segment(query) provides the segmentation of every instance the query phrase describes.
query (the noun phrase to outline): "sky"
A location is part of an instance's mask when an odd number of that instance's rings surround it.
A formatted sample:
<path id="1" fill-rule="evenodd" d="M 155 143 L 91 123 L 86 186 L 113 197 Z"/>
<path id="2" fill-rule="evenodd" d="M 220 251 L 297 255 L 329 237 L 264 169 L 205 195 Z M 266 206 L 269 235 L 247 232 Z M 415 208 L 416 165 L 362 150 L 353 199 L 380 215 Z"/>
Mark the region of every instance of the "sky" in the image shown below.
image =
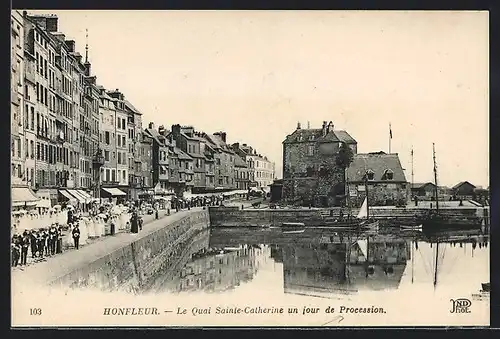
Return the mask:
<path id="1" fill-rule="evenodd" d="M 143 113 L 144 128 L 150 122 L 169 128 L 173 124 L 193 125 L 196 130 L 207 132 L 226 131 L 228 142 L 248 143 L 276 163 L 277 177 L 282 177 L 282 141 L 295 130 L 298 122 L 304 127 L 320 128 L 323 121 L 332 121 L 336 129 L 345 130 L 357 140 L 359 153 L 389 150 L 389 123 L 392 129 L 391 152 L 399 154 L 408 182 L 412 181 L 411 148 L 414 152 L 413 162 L 414 182 L 433 181 L 432 143 L 435 143 L 439 185 L 452 186 L 461 181 L 468 181 L 478 186 L 489 187 L 489 45 L 488 12 L 280 11 L 28 11 L 32 13 L 53 13 L 59 17 L 59 31 L 76 41 L 76 49 L 84 56 L 87 28 L 90 60 L 99 84 L 109 89 L 119 89 L 133 105 Z"/>

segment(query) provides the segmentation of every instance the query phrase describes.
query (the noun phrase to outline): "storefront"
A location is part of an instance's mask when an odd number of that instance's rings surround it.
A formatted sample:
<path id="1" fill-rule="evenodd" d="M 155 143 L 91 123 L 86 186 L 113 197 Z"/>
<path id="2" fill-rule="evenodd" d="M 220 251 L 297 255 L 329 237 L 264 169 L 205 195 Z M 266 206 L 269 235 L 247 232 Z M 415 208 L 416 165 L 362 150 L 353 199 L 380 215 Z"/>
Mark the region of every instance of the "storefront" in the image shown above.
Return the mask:
<path id="1" fill-rule="evenodd" d="M 117 188 L 102 188 L 101 191 L 101 198 L 106 199 L 114 204 L 118 204 L 124 202 L 126 199 L 127 195 L 128 194 Z"/>
<path id="2" fill-rule="evenodd" d="M 26 210 L 34 208 L 39 200 L 40 200 L 31 189 L 30 187 L 21 185 L 13 185 L 11 190 L 12 194 L 12 206 L 13 210 L 27 209 Z"/>

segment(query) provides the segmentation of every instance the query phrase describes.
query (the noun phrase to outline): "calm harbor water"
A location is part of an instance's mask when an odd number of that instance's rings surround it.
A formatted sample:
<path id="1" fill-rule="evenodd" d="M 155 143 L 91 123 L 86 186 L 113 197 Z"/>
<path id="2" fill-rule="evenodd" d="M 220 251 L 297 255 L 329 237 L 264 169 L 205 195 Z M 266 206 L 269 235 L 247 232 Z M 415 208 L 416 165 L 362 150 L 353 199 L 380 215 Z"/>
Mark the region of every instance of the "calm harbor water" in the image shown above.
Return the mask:
<path id="1" fill-rule="evenodd" d="M 154 290 L 157 295 L 171 295 L 192 300 L 194 295 L 199 300 L 212 300 L 240 305 L 259 304 L 296 305 L 299 313 L 306 312 L 304 307 L 318 308 L 335 302 L 337 308 L 361 307 L 366 309 L 362 312 L 390 312 L 394 324 L 414 322 L 442 324 L 466 323 L 464 319 L 450 318 L 450 299 L 467 298 L 474 301 L 475 317 L 466 318 L 473 324 L 487 324 L 489 320 L 489 298 L 484 296 L 478 300 L 473 296 L 479 293 L 482 283 L 489 282 L 489 239 L 482 234 L 446 233 L 433 240 L 416 231 L 382 231 L 375 233 L 344 233 L 322 230 L 308 230 L 300 234 L 283 234 L 280 230 L 248 229 L 241 228 L 211 230 L 199 235 L 185 250 L 178 265 L 157 279 Z M 377 324 L 377 320 L 367 318 L 365 325 Z"/>

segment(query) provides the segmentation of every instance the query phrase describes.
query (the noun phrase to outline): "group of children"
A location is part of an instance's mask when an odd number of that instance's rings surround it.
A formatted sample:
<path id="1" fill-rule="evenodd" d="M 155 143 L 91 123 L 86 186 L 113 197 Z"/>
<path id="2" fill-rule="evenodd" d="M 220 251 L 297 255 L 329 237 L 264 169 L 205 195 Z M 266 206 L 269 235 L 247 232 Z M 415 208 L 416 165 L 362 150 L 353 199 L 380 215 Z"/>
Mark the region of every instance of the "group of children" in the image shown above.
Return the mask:
<path id="1" fill-rule="evenodd" d="M 27 263 L 28 252 L 31 248 L 31 256 L 33 259 L 37 258 L 42 259 L 46 256 L 51 256 L 62 252 L 62 226 L 56 223 L 47 228 L 43 228 L 36 230 L 26 230 L 20 235 L 15 234 L 12 238 L 11 245 L 11 256 L 12 260 L 11 264 L 13 268 L 19 265 L 26 265 Z"/>

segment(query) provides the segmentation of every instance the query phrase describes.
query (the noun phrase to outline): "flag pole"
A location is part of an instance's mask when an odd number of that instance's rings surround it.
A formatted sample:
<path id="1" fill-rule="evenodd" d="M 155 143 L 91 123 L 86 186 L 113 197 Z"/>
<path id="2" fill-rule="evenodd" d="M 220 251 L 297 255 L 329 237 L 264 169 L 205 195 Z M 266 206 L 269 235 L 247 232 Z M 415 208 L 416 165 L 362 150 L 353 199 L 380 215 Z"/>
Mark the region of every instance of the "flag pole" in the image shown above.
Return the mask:
<path id="1" fill-rule="evenodd" d="M 391 146 L 392 136 L 392 132 L 391 123 L 389 123 L 389 154 L 391 154 Z"/>

